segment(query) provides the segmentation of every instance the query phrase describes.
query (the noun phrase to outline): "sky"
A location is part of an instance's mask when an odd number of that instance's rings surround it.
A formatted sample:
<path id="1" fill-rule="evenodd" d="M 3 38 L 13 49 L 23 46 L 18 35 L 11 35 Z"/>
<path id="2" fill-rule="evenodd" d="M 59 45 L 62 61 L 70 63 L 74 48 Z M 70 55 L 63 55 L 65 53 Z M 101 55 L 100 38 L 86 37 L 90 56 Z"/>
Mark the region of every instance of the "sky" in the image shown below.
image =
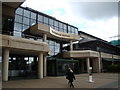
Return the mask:
<path id="1" fill-rule="evenodd" d="M 29 7 L 33 9 L 47 14 L 52 16 L 61 21 L 65 22 L 74 26 L 78 27 L 79 31 L 82 31 L 89 34 L 105 40 L 110 41 L 118 38 L 113 38 L 113 37 L 118 35 L 118 1 L 120 0 L 98 0 L 100 1 L 96 0 L 26 0 L 23 4 L 22 6 L 27 7 Z"/>

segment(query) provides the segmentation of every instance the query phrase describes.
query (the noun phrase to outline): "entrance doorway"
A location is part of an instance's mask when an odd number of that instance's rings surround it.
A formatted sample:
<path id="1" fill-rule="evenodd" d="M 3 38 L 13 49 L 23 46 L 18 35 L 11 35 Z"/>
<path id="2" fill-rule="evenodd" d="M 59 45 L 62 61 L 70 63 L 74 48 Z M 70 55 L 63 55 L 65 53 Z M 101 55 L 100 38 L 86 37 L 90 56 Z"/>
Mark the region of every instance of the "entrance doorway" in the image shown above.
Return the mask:
<path id="1" fill-rule="evenodd" d="M 22 78 L 26 79 L 33 78 L 37 78 L 37 61 L 38 63 L 37 57 L 24 56 L 16 55 L 10 55 L 9 60 L 9 71 L 8 75 L 10 80 L 15 79 L 24 79 Z"/>

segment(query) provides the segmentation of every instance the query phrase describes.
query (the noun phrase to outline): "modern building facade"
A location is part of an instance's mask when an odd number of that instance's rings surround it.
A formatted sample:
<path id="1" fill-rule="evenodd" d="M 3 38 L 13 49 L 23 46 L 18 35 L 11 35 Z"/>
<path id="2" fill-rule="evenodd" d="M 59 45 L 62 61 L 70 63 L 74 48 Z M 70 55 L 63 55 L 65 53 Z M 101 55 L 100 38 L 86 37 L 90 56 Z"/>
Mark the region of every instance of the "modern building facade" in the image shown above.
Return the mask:
<path id="1" fill-rule="evenodd" d="M 91 37 L 90 36 L 83 33 L 82 34 L 78 34 L 78 28 L 67 23 L 60 21 L 53 17 L 43 13 L 37 11 L 30 8 L 19 6 L 23 3 L 17 2 L 19 3 L 11 2 L 12 3 L 6 2 L 8 3 L 3 3 L 2 24 L 2 28 L 1 33 L 0 35 L 2 40 L 2 44 L 0 44 L 3 50 L 2 61 L 2 77 L 3 81 L 7 81 L 12 77 L 36 77 L 40 79 L 44 77 L 44 76 L 51 75 L 57 76 L 58 75 L 64 75 L 66 68 L 71 67 L 75 72 L 76 73 L 89 72 L 89 67 L 92 66 L 93 68 L 93 72 L 101 72 L 102 64 L 102 62 L 101 57 L 118 59 L 120 58 L 119 54 L 116 53 L 112 54 L 107 53 L 109 52 L 102 53 L 98 51 L 90 50 L 78 50 L 74 48 L 73 42 L 80 41 L 81 36 L 89 37 Z M 64 45 L 69 45 L 69 50 L 68 48 L 66 52 L 64 49 Z M 7 13 L 5 12 L 8 11 Z"/>
<path id="2" fill-rule="evenodd" d="M 2 63 L 3 70 L 2 74 L 3 81 L 8 81 L 9 77 L 24 76 L 28 77 L 31 76 L 36 76 L 39 78 L 43 78 L 43 76 L 46 76 L 47 72 L 47 62 L 46 57 L 48 57 L 52 55 L 55 55 L 61 52 L 62 52 L 62 48 L 63 44 L 70 44 L 71 48 L 70 48 L 72 51 L 72 42 L 74 41 L 78 41 L 80 37 L 78 35 L 78 28 L 68 24 L 60 21 L 50 16 L 37 11 L 33 10 L 29 8 L 20 7 L 20 4 L 22 3 L 12 3 L 7 2 L 9 3 L 5 3 L 1 4 L 3 5 L 2 25 L 1 36 L 2 42 L 1 46 L 3 50 Z M 10 11 L 8 13 L 4 12 L 6 11 Z"/>

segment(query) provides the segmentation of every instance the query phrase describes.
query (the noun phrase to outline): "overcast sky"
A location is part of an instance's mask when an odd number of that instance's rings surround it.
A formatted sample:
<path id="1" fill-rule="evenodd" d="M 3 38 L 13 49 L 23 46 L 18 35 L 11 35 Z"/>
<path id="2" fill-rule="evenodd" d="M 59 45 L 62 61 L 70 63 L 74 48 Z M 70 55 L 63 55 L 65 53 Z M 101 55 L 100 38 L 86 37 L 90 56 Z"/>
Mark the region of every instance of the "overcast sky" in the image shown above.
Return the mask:
<path id="1" fill-rule="evenodd" d="M 82 31 L 97 37 L 105 40 L 109 41 L 116 38 L 109 38 L 118 35 L 118 0 L 106 0 L 110 2 L 105 2 L 105 0 L 101 1 L 103 0 L 100 0 L 99 2 L 96 0 L 96 3 L 95 0 L 60 0 L 26 0 L 24 4 L 23 2 L 23 6 L 32 8 L 41 12 L 45 13 L 54 17 L 62 21 L 70 24 L 75 26 L 79 28 L 79 31 Z"/>

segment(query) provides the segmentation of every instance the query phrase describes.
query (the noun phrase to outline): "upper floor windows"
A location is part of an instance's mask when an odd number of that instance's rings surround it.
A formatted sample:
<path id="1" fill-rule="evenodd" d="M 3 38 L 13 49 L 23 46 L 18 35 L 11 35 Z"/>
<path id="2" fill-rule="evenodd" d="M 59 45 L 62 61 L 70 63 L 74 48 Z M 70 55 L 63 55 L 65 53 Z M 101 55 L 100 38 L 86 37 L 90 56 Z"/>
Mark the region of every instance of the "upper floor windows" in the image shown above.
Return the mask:
<path id="1" fill-rule="evenodd" d="M 23 13 L 23 9 L 21 8 L 17 8 L 16 13 L 17 14 L 22 15 Z"/>
<path id="2" fill-rule="evenodd" d="M 26 17 L 30 17 L 30 11 L 26 10 L 24 10 L 24 16 Z"/>
<path id="3" fill-rule="evenodd" d="M 48 25 L 54 29 L 59 31 L 67 33 L 78 34 L 78 29 L 68 24 L 63 23 L 53 18 L 51 18 L 43 14 L 36 13 L 32 11 L 22 8 L 18 8 L 16 11 L 15 20 L 15 22 L 22 24 L 22 26 L 25 25 L 30 27 L 31 26 L 35 24 L 37 23 L 35 22 Z"/>

